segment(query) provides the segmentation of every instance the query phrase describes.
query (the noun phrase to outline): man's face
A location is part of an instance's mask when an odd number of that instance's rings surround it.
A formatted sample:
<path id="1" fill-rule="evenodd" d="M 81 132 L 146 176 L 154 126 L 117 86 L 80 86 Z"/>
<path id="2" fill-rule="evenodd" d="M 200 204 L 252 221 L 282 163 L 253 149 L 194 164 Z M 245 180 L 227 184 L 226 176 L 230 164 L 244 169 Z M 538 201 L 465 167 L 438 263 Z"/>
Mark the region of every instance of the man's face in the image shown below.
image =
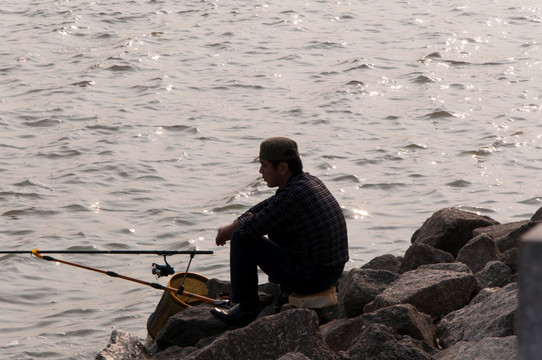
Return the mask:
<path id="1" fill-rule="evenodd" d="M 279 170 L 280 169 L 280 165 L 275 169 L 270 161 L 264 159 L 260 159 L 260 166 L 259 173 L 261 173 L 264 180 L 270 188 L 282 185 L 282 177 Z"/>

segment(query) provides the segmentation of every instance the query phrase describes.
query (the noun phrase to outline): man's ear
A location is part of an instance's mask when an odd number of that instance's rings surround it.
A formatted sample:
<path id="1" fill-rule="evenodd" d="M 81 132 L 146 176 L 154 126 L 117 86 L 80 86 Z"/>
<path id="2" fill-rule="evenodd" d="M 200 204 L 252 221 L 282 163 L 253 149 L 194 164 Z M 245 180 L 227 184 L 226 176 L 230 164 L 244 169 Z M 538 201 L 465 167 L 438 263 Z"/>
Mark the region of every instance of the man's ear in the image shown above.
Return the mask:
<path id="1" fill-rule="evenodd" d="M 287 173 L 289 169 L 289 166 L 287 162 L 283 161 L 278 164 L 277 169 L 280 174 L 283 175 Z"/>

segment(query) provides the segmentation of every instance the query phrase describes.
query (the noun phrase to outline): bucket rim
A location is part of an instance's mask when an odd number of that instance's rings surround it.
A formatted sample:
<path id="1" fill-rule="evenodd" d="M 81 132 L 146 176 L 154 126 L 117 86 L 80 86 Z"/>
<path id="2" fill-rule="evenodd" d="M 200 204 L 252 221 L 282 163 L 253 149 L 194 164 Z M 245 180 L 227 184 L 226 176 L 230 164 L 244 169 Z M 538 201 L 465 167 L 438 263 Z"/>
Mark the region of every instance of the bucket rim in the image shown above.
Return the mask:
<path id="1" fill-rule="evenodd" d="M 206 277 L 202 275 L 196 273 L 188 272 L 186 276 L 187 276 L 187 280 L 189 278 L 199 280 L 206 284 L 207 283 L 209 279 Z M 193 305 L 190 305 L 180 299 L 177 295 L 170 292 L 168 292 L 169 296 L 171 296 L 172 300 L 181 305 L 185 307 L 190 307 Z M 168 281 L 168 287 L 171 287 L 176 288 L 172 283 L 173 280 L 177 280 L 180 277 L 184 277 L 185 272 L 179 272 L 174 274 L 173 274 L 169 280 Z M 207 295 L 205 294 L 199 294 L 202 295 Z"/>

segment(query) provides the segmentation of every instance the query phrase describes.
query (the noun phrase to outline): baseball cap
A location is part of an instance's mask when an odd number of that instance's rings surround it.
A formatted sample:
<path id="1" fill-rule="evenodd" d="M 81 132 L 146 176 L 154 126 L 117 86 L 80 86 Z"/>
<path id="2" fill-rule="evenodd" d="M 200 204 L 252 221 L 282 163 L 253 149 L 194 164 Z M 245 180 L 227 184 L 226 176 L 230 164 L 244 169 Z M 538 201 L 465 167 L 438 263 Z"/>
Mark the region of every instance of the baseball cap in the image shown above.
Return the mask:
<path id="1" fill-rule="evenodd" d="M 271 161 L 282 160 L 288 160 L 298 158 L 299 154 L 297 144 L 295 141 L 286 137 L 272 137 L 263 141 L 260 146 L 260 150 L 259 155 L 257 159 L 263 159 Z"/>

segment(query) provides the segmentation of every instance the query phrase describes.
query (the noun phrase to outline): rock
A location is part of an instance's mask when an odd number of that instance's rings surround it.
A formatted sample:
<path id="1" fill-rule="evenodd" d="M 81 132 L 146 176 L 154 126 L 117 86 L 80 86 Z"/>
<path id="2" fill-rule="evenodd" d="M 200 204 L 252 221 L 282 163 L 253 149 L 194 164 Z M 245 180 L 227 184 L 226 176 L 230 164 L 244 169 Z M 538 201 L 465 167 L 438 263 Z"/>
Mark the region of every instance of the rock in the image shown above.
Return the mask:
<path id="1" fill-rule="evenodd" d="M 422 265 L 439 263 L 454 262 L 454 256 L 447 252 L 425 244 L 419 243 L 414 243 L 407 250 L 400 268 L 399 273 L 404 273 L 411 270 L 414 270 Z"/>
<path id="2" fill-rule="evenodd" d="M 336 352 L 341 351 L 346 351 L 352 344 L 356 337 L 360 335 L 370 323 L 361 317 L 357 317 L 352 319 L 342 318 L 324 325 L 320 327 L 321 332 L 324 340 L 331 350 Z"/>
<path id="3" fill-rule="evenodd" d="M 429 315 L 419 312 L 413 305 L 407 304 L 400 304 L 380 309 L 374 312 L 362 315 L 361 318 L 366 321 L 372 323 L 376 323 L 385 325 L 392 329 L 401 335 L 407 335 L 413 338 L 424 342 L 436 348 L 436 334 L 434 326 Z"/>
<path id="4" fill-rule="evenodd" d="M 347 350 L 351 360 L 370 360 L 374 359 L 385 360 L 400 360 L 411 359 L 428 360 L 432 359 L 431 354 L 424 351 L 422 345 L 417 343 L 411 338 L 407 336 L 398 336 L 394 334 L 392 330 L 385 326 L 380 324 L 370 324 L 364 330 L 355 340 L 352 346 Z"/>
<path id="5" fill-rule="evenodd" d="M 484 269 L 475 274 L 476 282 L 476 292 L 478 292 L 484 288 L 497 287 L 501 287 L 505 285 L 510 282 L 510 277 L 513 273 L 511 269 L 505 264 L 499 261 L 492 261 L 487 263 Z"/>
<path id="6" fill-rule="evenodd" d="M 498 224 L 481 228 L 474 229 L 473 236 L 477 236 L 483 233 L 490 235 L 494 240 L 500 252 L 504 252 L 511 249 L 518 247 L 519 239 L 530 229 L 538 223 L 532 221 L 520 221 L 506 224 Z"/>
<path id="7" fill-rule="evenodd" d="M 277 359 L 278 360 L 312 360 L 305 355 L 306 354 L 295 352 L 294 354 L 293 352 L 284 355 Z"/>
<path id="8" fill-rule="evenodd" d="M 482 233 L 469 241 L 458 253 L 456 260 L 465 264 L 471 269 L 473 273 L 476 273 L 483 269 L 488 261 L 495 261 L 500 259 L 499 257 L 500 253 L 492 237 L 486 233 Z"/>
<path id="9" fill-rule="evenodd" d="M 472 238 L 474 229 L 499 224 L 498 222 L 486 216 L 482 216 L 472 213 L 450 208 L 445 208 L 438 211 L 425 221 L 421 228 L 414 233 L 411 239 L 412 243 L 422 243 L 450 253 L 455 257 L 460 249 Z"/>
<path id="10" fill-rule="evenodd" d="M 507 265 L 509 267 L 510 267 L 514 274 L 515 272 L 516 274 L 519 268 L 519 248 L 514 248 L 502 253 L 501 257 L 501 261 Z"/>
<path id="11" fill-rule="evenodd" d="M 231 292 L 231 283 L 228 281 L 221 280 L 213 278 L 207 281 L 208 297 L 215 299 L 225 295 L 228 296 Z M 258 287 L 262 308 L 269 305 L 273 302 L 274 298 L 278 297 L 280 290 L 279 284 L 268 283 L 260 284 Z"/>
<path id="12" fill-rule="evenodd" d="M 461 341 L 450 347 L 440 352 L 433 357 L 437 360 L 469 360 L 473 359 L 480 360 L 492 360 L 499 359 L 514 360 L 518 359 L 518 341 L 517 336 L 508 336 L 506 337 L 488 337 L 476 342 Z"/>
<path id="13" fill-rule="evenodd" d="M 222 295 L 229 295 L 231 292 L 231 283 L 228 281 L 221 280 L 214 278 L 207 280 L 207 284 L 208 294 L 207 296 L 213 299 L 217 298 L 217 296 Z"/>
<path id="14" fill-rule="evenodd" d="M 395 273 L 399 273 L 399 270 L 402 262 L 402 258 L 389 254 L 384 255 L 380 256 L 374 258 L 360 268 L 364 269 L 385 270 L 390 271 Z"/>
<path id="15" fill-rule="evenodd" d="M 339 359 L 336 355 L 324 342 L 318 326 L 318 318 L 312 310 L 304 309 L 294 309 L 274 315 L 260 318 L 243 328 L 225 332 L 215 340 L 212 344 L 197 351 L 186 359 L 192 360 L 215 359 L 227 360 L 250 359 L 270 359 L 274 360 L 289 353 L 301 353 L 313 360 Z"/>
<path id="16" fill-rule="evenodd" d="M 274 283 L 268 282 L 261 284 L 258 286 L 258 290 L 260 294 L 268 294 L 273 296 L 277 296 L 280 295 L 280 285 Z"/>
<path id="17" fill-rule="evenodd" d="M 338 304 L 322 308 L 311 308 L 312 311 L 317 315 L 318 319 L 320 325 L 323 325 L 327 323 L 335 320 L 340 317 L 340 313 Z M 281 306 L 280 312 L 285 312 L 294 309 L 299 308 L 288 303 Z M 266 307 L 259 316 L 260 318 L 265 312 L 265 316 L 274 314 L 266 311 L 272 307 Z"/>
<path id="18" fill-rule="evenodd" d="M 187 347 L 171 346 L 165 350 L 157 353 L 152 356 L 152 360 L 163 360 L 182 359 L 186 359 L 199 349 L 195 347 Z"/>
<path id="19" fill-rule="evenodd" d="M 356 338 L 371 324 L 382 324 L 393 330 L 397 335 L 407 335 L 415 339 L 420 340 L 434 347 L 436 346 L 435 331 L 433 324 L 429 315 L 420 313 L 411 304 L 401 304 L 384 308 L 371 313 L 362 315 L 352 319 L 339 319 L 333 322 L 320 327 L 322 334 L 327 345 L 334 351 L 345 351 L 351 346 Z"/>
<path id="20" fill-rule="evenodd" d="M 339 283 L 339 287 L 341 290 L 338 295 L 339 307 L 339 312 L 348 317 L 355 317 L 363 313 L 363 307 L 367 304 L 375 299 L 375 297 L 388 287 L 391 283 L 399 278 L 399 274 L 384 270 L 362 269 L 352 269 L 346 275 L 342 277 Z"/>
<path id="21" fill-rule="evenodd" d="M 225 324 L 210 314 L 210 309 L 214 307 L 209 304 L 201 304 L 201 305 L 190 307 L 172 316 L 168 321 L 164 327 L 156 337 L 156 343 L 159 349 L 162 350 L 170 346 L 175 345 L 182 347 L 193 346 L 202 339 L 222 333 L 227 330 L 235 328 Z"/>
<path id="22" fill-rule="evenodd" d="M 541 221 L 542 219 L 542 208 L 541 206 L 531 218 L 530 220 L 533 221 Z"/>
<path id="23" fill-rule="evenodd" d="M 421 269 L 425 269 L 436 270 L 449 271 L 460 272 L 468 274 L 472 273 L 470 269 L 464 264 L 460 262 L 455 262 L 453 263 L 443 263 L 435 264 L 423 265 L 418 268 Z"/>
<path id="24" fill-rule="evenodd" d="M 408 303 L 414 305 L 419 311 L 430 315 L 434 320 L 453 311 L 458 309 L 467 304 L 475 288 L 475 279 L 472 273 L 462 271 L 444 270 L 423 266 L 415 270 L 404 273 L 398 280 L 376 297 L 374 301 L 368 304 L 364 308 L 364 314 L 391 305 Z"/>
<path id="25" fill-rule="evenodd" d="M 502 288 L 490 288 L 484 289 L 466 306 L 445 316 L 437 325 L 437 335 L 440 339 L 440 343 L 443 348 L 447 348 L 461 341 L 468 341 L 473 342 L 481 340 L 488 337 L 501 337 L 513 335 L 517 335 L 516 325 L 518 316 L 518 283 L 511 283 Z"/>
<path id="26" fill-rule="evenodd" d="M 95 359 L 98 360 L 118 360 L 141 359 L 141 360 L 150 359 L 148 351 L 138 338 L 130 334 L 117 330 L 113 330 L 111 334 L 109 343 L 105 349 L 98 353 Z"/>

